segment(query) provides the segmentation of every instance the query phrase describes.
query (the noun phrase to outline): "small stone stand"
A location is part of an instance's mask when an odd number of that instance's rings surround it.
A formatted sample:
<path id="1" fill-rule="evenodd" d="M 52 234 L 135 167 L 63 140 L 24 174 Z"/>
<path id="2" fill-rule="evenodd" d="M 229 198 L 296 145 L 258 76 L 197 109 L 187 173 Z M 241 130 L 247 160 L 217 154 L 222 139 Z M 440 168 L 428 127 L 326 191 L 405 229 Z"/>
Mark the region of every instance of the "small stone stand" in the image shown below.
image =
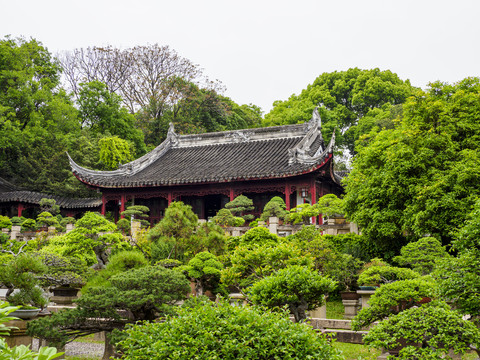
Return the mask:
<path id="1" fill-rule="evenodd" d="M 322 306 L 315 309 L 309 312 L 310 318 L 316 318 L 325 319 L 326 317 L 326 305 L 322 305 Z"/>
<path id="2" fill-rule="evenodd" d="M 4 324 L 8 327 L 15 327 L 19 329 L 14 329 L 10 330 L 10 335 L 5 336 L 6 342 L 9 347 L 12 347 L 21 345 L 30 346 L 31 348 L 32 342 L 32 337 L 27 335 L 26 334 L 27 325 L 27 321 L 23 320 L 12 320 Z"/>
<path id="3" fill-rule="evenodd" d="M 371 296 L 375 293 L 375 290 L 357 290 L 357 292 L 361 297 L 360 301 L 361 303 L 361 309 L 369 307 L 369 300 Z"/>
<path id="4" fill-rule="evenodd" d="M 347 319 L 353 319 L 357 314 L 358 308 L 361 300 L 359 299 L 357 300 L 342 300 L 342 301 L 344 308 L 344 318 Z"/>
<path id="5" fill-rule="evenodd" d="M 229 301 L 231 305 L 238 306 L 245 306 L 248 304 L 244 295 L 240 293 L 230 293 L 229 296 Z"/>

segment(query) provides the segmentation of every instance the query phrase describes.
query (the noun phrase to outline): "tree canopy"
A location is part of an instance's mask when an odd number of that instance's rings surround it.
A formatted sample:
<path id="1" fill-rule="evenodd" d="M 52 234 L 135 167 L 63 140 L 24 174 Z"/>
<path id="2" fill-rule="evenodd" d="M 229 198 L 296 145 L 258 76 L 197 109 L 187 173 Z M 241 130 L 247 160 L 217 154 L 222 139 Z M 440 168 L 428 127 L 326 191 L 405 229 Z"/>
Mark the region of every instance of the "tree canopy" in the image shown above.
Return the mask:
<path id="1" fill-rule="evenodd" d="M 336 141 L 339 146 L 347 148 L 351 152 L 355 152 L 355 141 L 363 132 L 368 132 L 374 128 L 378 131 L 384 127 L 388 128 L 392 127 L 392 120 L 398 116 L 398 110 L 391 110 L 395 106 L 404 103 L 414 90 L 409 81 L 403 81 L 397 75 L 388 70 L 383 71 L 379 69 L 363 70 L 356 68 L 352 68 L 345 71 L 337 71 L 320 75 L 298 95 L 293 94 L 288 100 L 274 102 L 274 107 L 265 117 L 263 124 L 266 126 L 301 123 L 310 120 L 312 112 L 315 108 L 320 105 L 319 111 L 322 119 L 322 131 L 325 138 L 328 140 L 336 127 Z M 365 117 L 365 121 L 361 120 Z"/>
<path id="2" fill-rule="evenodd" d="M 468 78 L 453 85 L 438 82 L 431 84 L 427 92 L 419 91 L 404 104 L 404 118 L 395 128 L 364 136 L 362 144 L 357 147 L 358 154 L 353 161 L 353 168 L 346 180 L 346 194 L 344 200 L 344 208 L 348 216 L 362 228 L 362 232 L 381 245 L 397 249 L 409 238 L 418 238 L 428 234 L 442 240 L 444 244 L 449 243 L 455 230 L 463 223 L 480 192 L 479 144 L 480 128 L 478 117 L 480 106 L 480 79 Z"/>

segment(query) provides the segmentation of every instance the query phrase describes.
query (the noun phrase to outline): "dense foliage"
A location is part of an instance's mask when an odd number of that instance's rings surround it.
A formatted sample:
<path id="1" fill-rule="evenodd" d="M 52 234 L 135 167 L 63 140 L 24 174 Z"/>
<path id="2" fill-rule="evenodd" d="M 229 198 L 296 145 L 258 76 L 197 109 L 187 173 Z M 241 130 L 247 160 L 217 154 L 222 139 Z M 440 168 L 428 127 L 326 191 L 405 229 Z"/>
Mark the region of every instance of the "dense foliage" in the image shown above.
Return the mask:
<path id="1" fill-rule="evenodd" d="M 81 336 L 102 331 L 111 331 L 115 329 L 122 329 L 126 323 L 142 320 L 153 320 L 162 314 L 170 311 L 169 306 L 185 298 L 190 289 L 187 279 L 179 272 L 159 266 L 145 266 L 138 268 L 134 268 L 115 274 L 109 278 L 107 283 L 97 286 L 93 286 L 86 290 L 77 301 L 77 307 L 55 313 L 51 317 L 43 318 L 28 323 L 28 330 L 30 334 L 47 339 L 53 343 L 62 344 Z"/>
<path id="2" fill-rule="evenodd" d="M 400 351 L 397 358 L 406 360 L 417 359 L 445 359 L 450 350 L 457 354 L 463 354 L 467 351 L 479 346 L 480 342 L 480 330 L 474 324 L 462 319 L 462 315 L 452 309 L 444 302 L 433 302 L 417 307 L 409 308 L 390 318 L 383 321 L 372 329 L 364 338 L 365 344 L 390 351 L 395 350 Z"/>
<path id="3" fill-rule="evenodd" d="M 340 148 L 347 148 L 351 152 L 356 151 L 354 143 L 362 134 L 393 127 L 393 121 L 398 115 L 398 110 L 394 110 L 396 105 L 403 104 L 412 93 L 414 89 L 408 81 L 403 81 L 395 74 L 388 70 L 382 71 L 378 69 L 366 70 L 352 68 L 346 71 L 337 71 L 330 73 L 324 73 L 319 76 L 298 95 L 292 95 L 288 100 L 275 102 L 272 110 L 266 115 L 263 123 L 268 126 L 275 125 L 294 124 L 310 120 L 312 112 L 316 106 L 321 105 L 319 111 L 322 118 L 322 131 L 325 138 L 329 139 L 335 128 L 337 128 L 336 141 Z"/>
<path id="4" fill-rule="evenodd" d="M 128 337 L 118 345 L 124 354 L 122 358 L 126 360 L 133 359 L 206 359 L 257 359 L 257 360 L 278 358 L 285 359 L 342 359 L 324 336 L 317 334 L 309 325 L 292 323 L 285 314 L 272 313 L 264 310 L 247 307 L 235 307 L 222 302 L 218 304 L 210 303 L 199 303 L 192 307 L 186 307 L 179 310 L 178 316 L 170 317 L 164 322 L 139 324 L 132 327 L 127 330 Z"/>
<path id="5" fill-rule="evenodd" d="M 428 234 L 441 240 L 444 245 L 450 242 L 456 229 L 463 224 L 480 192 L 479 149 L 480 128 L 478 118 L 480 106 L 480 79 L 468 78 L 453 85 L 434 82 L 426 92 L 418 91 L 404 104 L 404 118 L 395 128 L 370 135 L 361 146 L 357 147 L 358 154 L 353 161 L 353 168 L 346 180 L 345 210 L 350 219 L 361 227 L 362 233 L 374 240 L 379 247 L 396 252 L 409 240 L 415 240 Z"/>
<path id="6" fill-rule="evenodd" d="M 325 295 L 331 292 L 335 289 L 337 284 L 332 279 L 320 275 L 317 271 L 298 265 L 293 265 L 279 270 L 271 275 L 264 278 L 254 283 L 249 290 L 249 297 L 253 303 L 265 306 L 269 308 L 278 309 L 287 306 L 290 311 L 294 316 L 296 323 L 305 320 L 307 316 L 306 311 L 315 309 L 325 303 Z"/>

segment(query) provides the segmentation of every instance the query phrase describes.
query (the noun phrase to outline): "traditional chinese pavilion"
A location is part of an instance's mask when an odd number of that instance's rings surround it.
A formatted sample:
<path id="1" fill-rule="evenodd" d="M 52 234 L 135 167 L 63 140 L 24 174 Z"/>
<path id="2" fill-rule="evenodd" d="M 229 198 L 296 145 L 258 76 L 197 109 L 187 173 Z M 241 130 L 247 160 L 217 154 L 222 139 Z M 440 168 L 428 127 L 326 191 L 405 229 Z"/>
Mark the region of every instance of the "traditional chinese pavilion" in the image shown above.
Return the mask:
<path id="1" fill-rule="evenodd" d="M 212 216 L 228 202 L 242 194 L 252 199 L 254 203 L 256 216 L 261 213 L 265 204 L 274 196 L 280 196 L 284 198 L 288 210 L 302 202 L 315 203 L 320 196 L 329 193 L 341 194 L 342 190 L 340 183 L 341 178 L 333 170 L 334 135 L 326 146 L 321 133 L 321 120 L 316 108 L 311 120 L 303 124 L 189 135 L 178 135 L 171 124 L 166 140 L 149 153 L 112 171 L 96 171 L 81 167 L 70 158 L 70 164 L 74 174 L 80 181 L 102 193 L 102 205 L 101 212 L 111 211 L 117 216 L 130 203 L 145 205 L 150 208 L 150 219 L 153 224 L 161 219 L 165 210 L 171 202 L 180 200 L 191 206 L 200 219 L 207 219 Z"/>

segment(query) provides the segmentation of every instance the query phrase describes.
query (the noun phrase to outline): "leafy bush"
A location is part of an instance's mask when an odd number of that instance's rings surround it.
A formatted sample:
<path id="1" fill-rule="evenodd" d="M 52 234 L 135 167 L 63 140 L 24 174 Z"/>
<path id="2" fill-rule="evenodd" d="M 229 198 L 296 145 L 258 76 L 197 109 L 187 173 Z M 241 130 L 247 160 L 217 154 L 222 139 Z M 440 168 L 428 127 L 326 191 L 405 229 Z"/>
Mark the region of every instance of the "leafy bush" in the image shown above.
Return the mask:
<path id="1" fill-rule="evenodd" d="M 22 222 L 21 227 L 21 231 L 34 231 L 36 228 L 36 221 L 33 219 L 26 219 Z"/>
<path id="2" fill-rule="evenodd" d="M 353 233 L 347 233 L 349 234 L 329 235 L 323 235 L 323 238 L 329 242 L 340 252 L 344 253 L 349 254 L 366 262 L 370 259 L 375 256 L 379 253 L 376 248 L 375 244 L 369 240 L 366 236 Z"/>
<path id="3" fill-rule="evenodd" d="M 229 209 L 223 208 L 218 211 L 216 215 L 212 218 L 212 221 L 216 224 L 223 226 L 241 226 L 245 223 L 245 219 L 241 217 L 237 217 L 232 214 L 232 213 Z"/>
<path id="4" fill-rule="evenodd" d="M 51 238 L 46 246 L 41 249 L 41 251 L 58 254 L 64 256 L 76 257 L 87 263 L 89 266 L 94 265 L 101 268 L 108 262 L 108 253 L 130 249 L 131 245 L 127 242 L 121 234 L 113 232 L 117 229 L 115 224 L 107 220 L 100 214 L 91 212 L 87 212 L 84 216 L 77 221 L 75 229 L 64 235 Z"/>
<path id="5" fill-rule="evenodd" d="M 60 225 L 64 227 L 68 224 L 74 224 L 76 223 L 76 219 L 72 217 L 65 217 L 61 219 L 60 224 Z"/>
<path id="6" fill-rule="evenodd" d="M 12 225 L 17 226 L 21 226 L 22 224 L 26 219 L 27 218 L 15 216 L 11 218 Z"/>
<path id="7" fill-rule="evenodd" d="M 270 359 L 338 359 L 342 358 L 325 337 L 315 332 L 309 325 L 296 323 L 292 323 L 285 314 L 274 313 L 249 307 L 233 307 L 223 302 L 219 304 L 200 302 L 197 306 L 180 309 L 178 316 L 168 318 L 165 322 L 148 323 L 135 325 L 126 330 L 128 337 L 117 345 L 124 354 L 122 359 L 126 360 L 175 359 L 197 359 L 201 360 L 220 359 L 226 360 L 243 359 L 265 360 Z"/>
<path id="8" fill-rule="evenodd" d="M 311 268 L 313 265 L 313 257 L 294 244 L 288 243 L 281 243 L 275 246 L 262 245 L 256 246 L 239 246 L 230 257 L 230 266 L 222 270 L 221 281 L 228 286 L 234 286 L 242 289 L 248 287 L 258 280 L 270 275 L 276 271 L 291 265 L 299 265 Z"/>
<path id="9" fill-rule="evenodd" d="M 10 218 L 6 216 L 0 215 L 0 229 L 7 228 L 11 230 L 12 224 L 12 222 Z"/>
<path id="10" fill-rule="evenodd" d="M 122 231 L 125 234 L 130 232 L 131 228 L 131 222 L 125 218 L 121 218 L 123 219 L 119 219 L 116 224 L 118 230 Z"/>
<path id="11" fill-rule="evenodd" d="M 438 263 L 433 275 L 437 281 L 439 286 L 439 294 L 445 299 L 453 303 L 455 307 L 464 314 L 470 314 L 474 322 L 480 327 L 480 257 L 478 252 L 474 251 L 464 251 L 457 257 L 450 257 L 441 259 Z"/>
<path id="12" fill-rule="evenodd" d="M 218 284 L 223 266 L 216 256 L 208 252 L 200 252 L 188 262 L 188 264 L 180 268 L 180 269 L 186 273 L 188 277 L 195 281 L 195 286 L 196 294 L 199 296 L 203 295 L 206 290 L 214 291 Z"/>
<path id="13" fill-rule="evenodd" d="M 327 274 L 331 275 L 334 279 L 338 281 L 340 285 L 342 290 L 350 291 L 354 289 L 356 286 L 359 275 L 358 274 L 363 264 L 362 261 L 348 254 L 339 254 L 336 258 L 334 262 L 327 269 Z"/>
<path id="14" fill-rule="evenodd" d="M 6 244 L 9 240 L 10 239 L 9 235 L 4 233 L 0 233 L 0 244 Z"/>
<path id="15" fill-rule="evenodd" d="M 430 279 L 411 279 L 407 280 L 403 280 L 383 285 L 373 294 L 369 301 L 369 307 L 362 309 L 354 318 L 352 324 L 352 329 L 359 330 L 377 321 L 398 313 L 403 310 L 420 304 L 428 298 L 433 298 L 436 290 L 436 284 Z"/>
<path id="16" fill-rule="evenodd" d="M 367 333 L 364 339 L 365 344 L 378 348 L 393 350 L 401 347 L 398 358 L 406 360 L 415 359 L 442 359 L 447 357 L 450 349 L 456 354 L 463 354 L 474 346 L 478 348 L 480 344 L 480 330 L 474 324 L 462 319 L 462 315 L 452 309 L 444 302 L 435 301 L 421 306 L 408 309 L 381 322 Z"/>
<path id="17" fill-rule="evenodd" d="M 290 210 L 285 217 L 285 222 L 293 224 L 310 224 L 310 219 L 313 217 L 319 216 L 320 212 L 318 208 L 307 203 L 303 203 L 298 205 Z"/>
<path id="18" fill-rule="evenodd" d="M 248 245 L 260 245 L 258 246 L 272 245 L 276 244 L 280 242 L 280 238 L 276 234 L 272 234 L 269 230 L 263 227 L 257 227 L 247 231 L 242 237 L 241 244 Z"/>
<path id="19" fill-rule="evenodd" d="M 277 309 L 287 306 L 294 316 L 296 323 L 306 319 L 306 311 L 315 309 L 325 303 L 325 295 L 335 290 L 336 286 L 336 282 L 329 278 L 321 276 L 318 272 L 302 266 L 296 265 L 292 265 L 278 271 L 254 283 L 249 290 L 249 298 L 255 304 L 263 305 L 270 308 Z"/>
<path id="20" fill-rule="evenodd" d="M 400 280 L 412 279 L 419 278 L 420 274 L 410 269 L 390 266 L 371 266 L 364 271 L 359 275 L 358 282 L 359 285 L 377 285 L 384 284 Z"/>
<path id="21" fill-rule="evenodd" d="M 432 272 L 437 261 L 448 256 L 448 254 L 440 241 L 432 237 L 424 237 L 417 241 L 407 244 L 401 248 L 401 255 L 392 259 L 402 266 L 411 266 L 416 271 L 423 275 L 426 275 Z"/>

